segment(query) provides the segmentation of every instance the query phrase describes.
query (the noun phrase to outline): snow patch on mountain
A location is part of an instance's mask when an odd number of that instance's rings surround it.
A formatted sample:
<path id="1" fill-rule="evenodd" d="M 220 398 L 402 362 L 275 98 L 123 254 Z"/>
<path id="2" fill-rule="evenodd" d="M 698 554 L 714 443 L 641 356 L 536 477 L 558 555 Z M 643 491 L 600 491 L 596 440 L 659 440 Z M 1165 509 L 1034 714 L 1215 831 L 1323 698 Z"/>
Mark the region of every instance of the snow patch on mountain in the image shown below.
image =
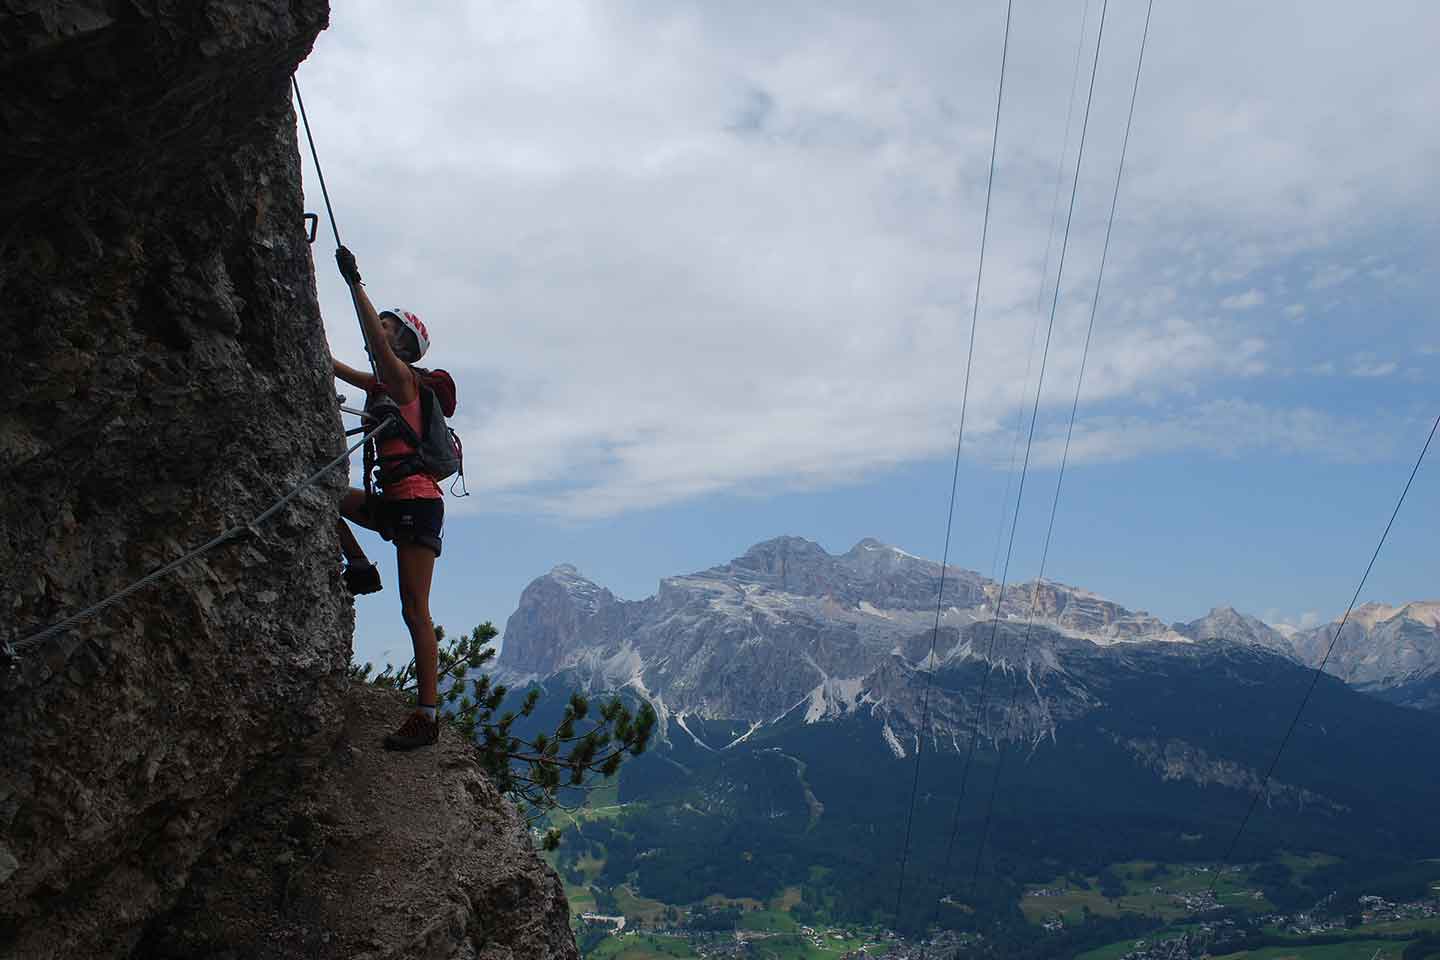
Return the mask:
<path id="1" fill-rule="evenodd" d="M 894 755 L 898 759 L 904 759 L 907 755 L 905 749 L 892 729 L 887 721 L 882 728 L 882 736 Z"/>
<path id="2" fill-rule="evenodd" d="M 764 721 L 753 721 L 746 732 L 725 745 L 721 750 L 727 750 L 747 740 L 759 729 L 764 725 Z"/>
<path id="3" fill-rule="evenodd" d="M 715 752 L 713 748 L 707 744 L 692 732 L 686 723 L 686 716 L 683 712 L 675 715 L 676 724 L 697 744 L 709 752 Z"/>
<path id="4" fill-rule="evenodd" d="M 858 605 L 857 609 L 866 614 L 884 619 L 891 620 L 895 619 L 893 614 L 878 608 L 866 600 L 862 600 Z"/>
<path id="5" fill-rule="evenodd" d="M 811 691 L 807 701 L 807 707 L 804 722 L 808 724 L 840 716 L 849 712 L 857 704 L 864 682 L 864 678 L 832 679 L 828 677 Z"/>

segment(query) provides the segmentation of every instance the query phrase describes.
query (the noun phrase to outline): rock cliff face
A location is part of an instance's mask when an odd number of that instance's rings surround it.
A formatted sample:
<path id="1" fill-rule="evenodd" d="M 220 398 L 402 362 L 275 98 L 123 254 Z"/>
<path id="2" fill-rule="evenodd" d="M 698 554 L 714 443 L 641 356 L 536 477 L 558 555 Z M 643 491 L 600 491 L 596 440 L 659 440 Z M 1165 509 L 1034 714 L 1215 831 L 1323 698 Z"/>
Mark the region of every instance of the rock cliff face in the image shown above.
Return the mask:
<path id="1" fill-rule="evenodd" d="M 0 5 L 0 418 L 0 640 L 22 640 L 261 510 L 343 448 L 307 244 L 288 79 L 327 21 L 325 0 L 204 0 L 192 3 L 8 0 Z M 228 544 L 0 670 L 0 958 L 131 956 L 151 919 L 176 904 L 221 830 L 261 799 L 253 790 L 300 753 L 331 742 L 341 727 L 353 614 L 338 577 L 334 534 L 339 473 L 291 502 L 251 540 Z"/>
<path id="2" fill-rule="evenodd" d="M 1313 668 L 1323 662 L 1326 671 L 1356 688 L 1399 704 L 1434 710 L 1440 706 L 1440 602 L 1410 602 L 1397 607 L 1372 602 L 1355 608 L 1339 637 L 1335 637 L 1339 619 L 1310 629 L 1278 629 L 1228 608 L 1217 608 L 1201 620 L 1175 626 L 1179 632 L 1196 639 L 1218 637 L 1265 647 Z"/>
<path id="3" fill-rule="evenodd" d="M 1360 689 L 1380 690 L 1414 684 L 1440 677 L 1440 602 L 1410 602 L 1397 608 L 1370 602 L 1355 609 L 1335 645 L 1327 670 Z M 1308 664 L 1319 663 L 1329 647 L 1338 624 L 1332 623 L 1293 635 L 1294 656 Z"/>

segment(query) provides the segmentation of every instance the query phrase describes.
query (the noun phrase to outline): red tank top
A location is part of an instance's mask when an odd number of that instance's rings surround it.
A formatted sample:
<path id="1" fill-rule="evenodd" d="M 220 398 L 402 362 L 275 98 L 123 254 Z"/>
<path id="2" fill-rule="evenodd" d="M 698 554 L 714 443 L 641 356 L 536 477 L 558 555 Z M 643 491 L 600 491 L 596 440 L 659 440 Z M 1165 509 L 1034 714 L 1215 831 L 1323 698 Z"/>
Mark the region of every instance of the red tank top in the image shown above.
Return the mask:
<path id="1" fill-rule="evenodd" d="M 383 486 L 382 491 L 384 498 L 389 500 L 442 498 L 443 494 L 437 482 L 426 473 L 416 473 Z M 378 442 L 378 455 L 382 458 L 390 456 L 405 456 L 414 454 L 417 450 L 402 437 L 392 436 Z M 422 433 L 421 403 L 417 383 L 415 397 L 411 402 L 397 405 L 405 422 L 419 437 Z M 387 386 L 381 383 L 379 391 L 394 399 Z"/>

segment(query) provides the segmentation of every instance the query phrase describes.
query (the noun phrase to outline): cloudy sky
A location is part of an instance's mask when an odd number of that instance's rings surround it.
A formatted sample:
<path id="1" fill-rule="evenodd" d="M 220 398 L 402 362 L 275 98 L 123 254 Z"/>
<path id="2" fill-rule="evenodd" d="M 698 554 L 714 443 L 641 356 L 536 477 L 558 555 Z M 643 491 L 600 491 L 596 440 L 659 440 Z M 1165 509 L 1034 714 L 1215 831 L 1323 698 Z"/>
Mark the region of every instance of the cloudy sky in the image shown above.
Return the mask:
<path id="1" fill-rule="evenodd" d="M 457 375 L 471 498 L 453 499 L 432 608 L 452 630 L 508 617 L 528 580 L 565 561 L 629 599 L 649 595 L 659 577 L 721 563 L 771 535 L 802 534 L 839 553 L 865 535 L 940 557 L 974 295 L 1006 4 L 437 3 L 333 2 L 332 22 L 299 74 L 341 229 L 377 302 L 415 309 L 435 332 L 431 362 Z M 1158 2 L 1156 7 L 1047 575 L 1175 620 L 1227 603 L 1275 622 L 1322 621 L 1342 613 L 1440 405 L 1436 261 L 1440 207 L 1440 76 L 1432 66 L 1440 9 L 1423 2 Z M 951 558 L 988 575 L 996 567 L 1017 425 L 1027 425 L 1051 306 L 1102 0 L 1016 0 Z M 1109 0 L 1011 579 L 1035 576 L 1079 366 L 1141 35 L 1146 0 Z M 1424 467 L 1363 598 L 1396 601 L 1439 596 L 1440 466 Z M 390 590 L 362 602 L 356 652 L 374 660 L 405 653 L 390 556 L 376 543 Z M 358 331 L 325 241 L 315 245 L 323 313 L 335 355 L 363 366 Z M 307 194 L 321 206 L 307 155 Z"/>

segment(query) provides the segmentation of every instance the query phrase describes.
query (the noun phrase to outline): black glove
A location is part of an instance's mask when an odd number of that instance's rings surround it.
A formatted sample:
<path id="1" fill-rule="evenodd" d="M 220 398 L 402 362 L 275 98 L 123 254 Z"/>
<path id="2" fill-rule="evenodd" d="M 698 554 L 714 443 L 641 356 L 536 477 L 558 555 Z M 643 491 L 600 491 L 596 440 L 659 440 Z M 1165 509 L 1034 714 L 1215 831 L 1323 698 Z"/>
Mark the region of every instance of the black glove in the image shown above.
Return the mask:
<path id="1" fill-rule="evenodd" d="M 350 285 L 361 284 L 361 277 L 353 254 L 347 247 L 341 246 L 336 251 L 335 257 L 341 275 Z"/>

